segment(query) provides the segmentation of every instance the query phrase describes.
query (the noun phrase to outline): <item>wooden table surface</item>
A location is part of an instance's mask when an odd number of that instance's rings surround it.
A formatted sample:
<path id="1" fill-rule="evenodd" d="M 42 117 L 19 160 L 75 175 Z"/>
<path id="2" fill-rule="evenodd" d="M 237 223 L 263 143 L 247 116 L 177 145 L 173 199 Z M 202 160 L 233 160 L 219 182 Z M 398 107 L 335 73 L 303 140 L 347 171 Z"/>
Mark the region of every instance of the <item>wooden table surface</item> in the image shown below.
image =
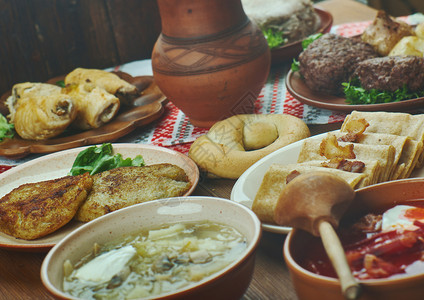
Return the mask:
<path id="1" fill-rule="evenodd" d="M 291 283 L 289 272 L 284 262 L 282 251 L 285 235 L 281 235 L 264 232 L 257 252 L 255 269 L 252 281 L 243 299 L 298 299 Z M 39 274 L 41 264 L 46 253 L 38 253 L 18 252 L 0 249 L 0 299 L 54 299 L 43 286 Z M 372 20 L 375 16 L 376 11 L 360 3 L 350 0 L 328 0 L 319 3 L 318 6 L 330 12 L 333 16 L 335 25 L 343 23 Z M 226 198 L 230 198 L 231 190 L 235 182 L 234 180 L 211 180 L 207 179 L 200 183 L 194 193 L 196 195 L 209 195 Z M 337 128 L 339 124 L 328 126 L 318 126 L 310 127 L 312 135 Z"/>

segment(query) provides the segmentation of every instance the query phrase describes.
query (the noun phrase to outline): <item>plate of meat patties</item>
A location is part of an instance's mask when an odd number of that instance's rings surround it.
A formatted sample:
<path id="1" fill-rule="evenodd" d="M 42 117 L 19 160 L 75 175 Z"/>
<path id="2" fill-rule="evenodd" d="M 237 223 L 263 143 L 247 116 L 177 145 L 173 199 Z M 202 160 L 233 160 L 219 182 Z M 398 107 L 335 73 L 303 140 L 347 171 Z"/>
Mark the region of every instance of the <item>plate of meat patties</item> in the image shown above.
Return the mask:
<path id="1" fill-rule="evenodd" d="M 420 97 L 396 102 L 373 104 L 364 104 L 360 105 L 356 104 L 348 104 L 345 97 L 343 96 L 334 95 L 323 92 L 318 92 L 313 90 L 307 86 L 304 80 L 298 72 L 294 72 L 290 70 L 286 78 L 286 86 L 291 95 L 302 103 L 319 108 L 348 113 L 355 110 L 360 111 L 382 111 L 405 112 L 412 112 L 417 109 L 422 108 L 424 104 L 424 97 Z"/>
<path id="2" fill-rule="evenodd" d="M 415 43 L 424 44 L 424 23 L 415 27 L 394 19 L 383 12 L 379 12 L 373 23 L 369 25 L 361 35 L 350 37 L 345 37 L 334 34 L 325 34 L 308 45 L 299 56 L 297 70 L 291 70 L 286 78 L 286 85 L 289 92 L 298 100 L 306 104 L 317 107 L 336 111 L 349 112 L 354 110 L 363 111 L 385 111 L 412 112 L 424 105 L 424 59 L 411 44 Z"/>
<path id="3" fill-rule="evenodd" d="M 185 155 L 162 147 L 134 144 L 112 144 L 114 154 L 121 154 L 123 159 L 134 158 L 140 154 L 144 161 L 144 166 L 126 166 L 104 171 L 93 175 L 86 174 L 73 176 L 68 175 L 78 154 L 89 147 L 82 147 L 61 151 L 32 160 L 0 174 L 0 247 L 14 250 L 43 252 L 47 251 L 70 232 L 88 222 L 111 212 L 127 206 L 157 199 L 190 195 L 197 185 L 199 178 L 199 172 L 195 163 Z"/>
<path id="4" fill-rule="evenodd" d="M 110 72 L 94 69 L 77 68 L 65 76 L 56 77 L 44 83 L 32 82 L 26 82 L 15 84 L 10 91 L 0 97 L 0 111 L 10 124 L 14 125 L 14 134 L 12 138 L 5 138 L 0 143 L 0 155 L 9 158 L 21 158 L 33 153 L 49 153 L 86 145 L 113 141 L 131 132 L 138 127 L 148 124 L 159 118 L 163 113 L 167 99 L 156 85 L 152 76 L 138 76 L 134 77 L 124 72 Z"/>

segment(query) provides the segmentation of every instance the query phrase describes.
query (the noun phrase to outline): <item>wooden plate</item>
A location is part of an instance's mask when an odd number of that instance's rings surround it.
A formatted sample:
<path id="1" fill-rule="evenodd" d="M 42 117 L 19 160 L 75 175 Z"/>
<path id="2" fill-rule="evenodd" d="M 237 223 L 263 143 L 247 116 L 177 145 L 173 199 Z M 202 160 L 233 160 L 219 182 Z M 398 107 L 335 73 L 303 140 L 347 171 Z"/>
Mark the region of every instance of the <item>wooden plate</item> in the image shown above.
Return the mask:
<path id="1" fill-rule="evenodd" d="M 157 119 L 164 113 L 164 106 L 167 102 L 166 98 L 155 83 L 152 76 L 139 76 L 135 77 L 123 72 L 115 72 L 121 78 L 137 86 L 141 94 L 133 102 L 132 106 L 121 106 L 119 113 L 112 121 L 98 128 L 85 131 L 80 131 L 66 132 L 57 137 L 43 141 L 33 141 L 21 139 L 16 133 L 14 138 L 10 139 L 6 139 L 0 143 L 0 155 L 9 158 L 15 159 L 24 157 L 32 153 L 50 153 L 58 151 L 91 144 L 97 144 L 114 141 L 123 136 L 128 134 L 138 127 L 148 124 Z M 10 91 L 0 97 L 0 112 L 5 116 L 9 113 L 5 103 L 6 99 L 11 95 Z M 65 77 L 61 76 L 49 80 L 48 83 L 55 83 Z"/>
<path id="2" fill-rule="evenodd" d="M 298 42 L 293 42 L 271 50 L 271 60 L 272 64 L 276 63 L 280 63 L 290 61 L 295 58 L 300 54 L 303 49 L 301 45 L 302 41 L 296 41 Z M 332 15 L 328 12 L 324 10 L 318 8 L 314 8 L 320 19 L 320 26 L 316 33 L 325 33 L 329 32 L 332 26 L 333 20 Z"/>
<path id="3" fill-rule="evenodd" d="M 69 172 L 76 157 L 85 147 L 80 147 L 46 155 L 22 164 L 11 169 L 4 173 L 0 174 L 0 198 L 22 184 L 63 177 Z M 183 196 L 187 196 L 191 194 L 197 185 L 199 178 L 199 171 L 196 164 L 187 156 L 176 151 L 157 146 L 137 144 L 132 144 L 118 143 L 112 145 L 115 153 L 120 153 L 125 158 L 129 157 L 133 158 L 137 155 L 142 155 L 147 165 L 162 163 L 170 163 L 181 167 L 186 173 L 192 186 Z M 24 240 L 13 237 L 0 232 L 0 248 L 6 248 L 11 250 L 41 252 L 47 251 L 68 234 L 75 229 L 86 223 L 73 220 L 68 224 L 56 231 L 44 237 L 34 240 Z"/>
<path id="4" fill-rule="evenodd" d="M 412 112 L 417 109 L 423 107 L 424 103 L 424 97 L 401 101 L 397 102 L 377 104 L 351 105 L 347 103 L 345 98 L 343 97 L 326 94 L 313 91 L 307 86 L 301 77 L 298 72 L 294 72 L 290 70 L 286 78 L 286 83 L 287 89 L 296 99 L 305 104 L 316 107 L 336 111 L 340 111 L 345 113 L 349 113 L 354 110 L 363 111 L 381 111 L 404 112 Z"/>

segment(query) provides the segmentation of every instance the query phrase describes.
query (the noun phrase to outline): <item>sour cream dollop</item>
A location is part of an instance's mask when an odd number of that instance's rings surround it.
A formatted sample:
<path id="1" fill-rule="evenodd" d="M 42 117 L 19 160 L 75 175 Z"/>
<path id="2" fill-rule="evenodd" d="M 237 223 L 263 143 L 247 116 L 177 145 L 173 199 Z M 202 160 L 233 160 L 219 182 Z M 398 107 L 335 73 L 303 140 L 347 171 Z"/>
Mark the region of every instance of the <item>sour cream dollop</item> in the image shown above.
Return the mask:
<path id="1" fill-rule="evenodd" d="M 419 228 L 412 223 L 417 220 L 424 223 L 424 208 L 406 205 L 398 205 L 390 209 L 385 212 L 382 217 L 382 231 L 387 231 L 400 229 L 407 230 L 415 230 Z"/>
<path id="2" fill-rule="evenodd" d="M 76 278 L 83 280 L 97 282 L 106 282 L 110 280 L 113 276 L 121 271 L 136 253 L 135 247 L 131 246 L 126 246 L 119 249 L 112 250 L 100 255 L 78 269 L 75 275 Z"/>

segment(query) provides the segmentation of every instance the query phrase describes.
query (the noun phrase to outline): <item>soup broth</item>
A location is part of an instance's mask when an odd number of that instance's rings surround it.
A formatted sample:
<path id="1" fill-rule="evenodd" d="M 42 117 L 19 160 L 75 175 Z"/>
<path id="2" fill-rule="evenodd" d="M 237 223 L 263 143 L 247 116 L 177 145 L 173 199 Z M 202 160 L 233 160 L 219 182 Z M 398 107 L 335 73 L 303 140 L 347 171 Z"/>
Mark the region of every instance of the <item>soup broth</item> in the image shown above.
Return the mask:
<path id="1" fill-rule="evenodd" d="M 402 277 L 408 275 L 415 275 L 424 273 L 424 208 L 421 203 L 412 201 L 405 205 L 399 205 L 385 211 L 369 214 L 350 224 L 343 224 L 338 230 L 338 235 L 344 248 L 347 260 L 354 276 L 361 280 Z M 305 269 L 320 275 L 337 278 L 337 276 L 327 256 L 320 239 L 313 238 L 305 252 L 297 257 L 297 262 Z"/>
<path id="2" fill-rule="evenodd" d="M 231 227 L 211 222 L 189 223 L 168 225 L 164 227 L 145 231 L 100 247 L 95 244 L 93 253 L 77 262 L 74 266 L 68 260 L 64 264 L 65 277 L 63 284 L 63 290 L 73 296 L 85 299 L 131 299 L 155 296 L 179 290 L 199 281 L 221 270 L 237 259 L 247 247 L 246 238 L 235 229 Z"/>

